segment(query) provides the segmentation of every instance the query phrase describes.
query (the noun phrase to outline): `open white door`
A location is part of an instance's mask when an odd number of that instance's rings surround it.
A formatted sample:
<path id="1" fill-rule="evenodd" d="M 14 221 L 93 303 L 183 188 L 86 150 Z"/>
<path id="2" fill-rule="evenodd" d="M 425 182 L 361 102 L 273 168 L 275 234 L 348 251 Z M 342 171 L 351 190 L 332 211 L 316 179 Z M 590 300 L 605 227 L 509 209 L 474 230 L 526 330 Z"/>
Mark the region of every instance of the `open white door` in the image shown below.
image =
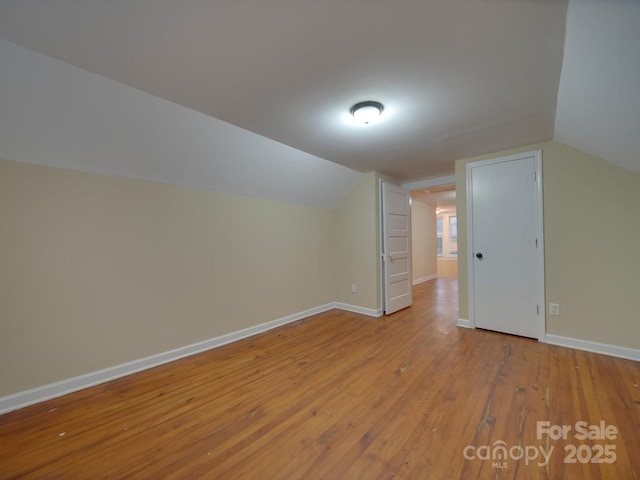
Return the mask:
<path id="1" fill-rule="evenodd" d="M 542 214 L 541 153 L 537 151 L 485 161 L 475 162 L 467 165 L 468 234 L 470 317 L 472 326 L 544 340 L 544 270 Z"/>
<path id="2" fill-rule="evenodd" d="M 388 183 L 382 183 L 383 249 L 385 313 L 388 315 L 411 305 L 412 301 L 411 255 L 411 227 L 410 204 L 410 192 L 399 187 Z"/>

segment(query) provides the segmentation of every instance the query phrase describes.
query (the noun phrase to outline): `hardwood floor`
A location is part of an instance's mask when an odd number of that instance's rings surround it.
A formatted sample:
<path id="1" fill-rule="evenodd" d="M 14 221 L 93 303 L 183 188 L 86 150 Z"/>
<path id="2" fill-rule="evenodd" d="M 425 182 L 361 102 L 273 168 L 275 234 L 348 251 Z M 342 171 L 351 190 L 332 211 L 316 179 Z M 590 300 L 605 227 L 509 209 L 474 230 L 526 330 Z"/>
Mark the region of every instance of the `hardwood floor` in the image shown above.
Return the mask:
<path id="1" fill-rule="evenodd" d="M 441 278 L 415 287 L 415 306 L 391 316 L 377 319 L 335 310 L 186 359 L 0 416 L 0 478 L 88 479 L 107 478 L 262 479 L 638 479 L 640 470 L 640 363 L 542 344 L 536 341 L 479 330 L 457 329 L 456 281 Z M 602 422 L 618 431 L 615 439 L 577 440 L 576 421 L 600 426 Z M 537 422 L 571 426 L 566 440 L 554 440 L 546 434 L 537 435 Z M 505 459 L 481 459 L 503 451 L 499 446 L 507 447 Z M 613 463 L 581 463 L 587 460 L 611 460 L 616 457 Z M 554 448 L 546 465 L 541 455 Z"/>

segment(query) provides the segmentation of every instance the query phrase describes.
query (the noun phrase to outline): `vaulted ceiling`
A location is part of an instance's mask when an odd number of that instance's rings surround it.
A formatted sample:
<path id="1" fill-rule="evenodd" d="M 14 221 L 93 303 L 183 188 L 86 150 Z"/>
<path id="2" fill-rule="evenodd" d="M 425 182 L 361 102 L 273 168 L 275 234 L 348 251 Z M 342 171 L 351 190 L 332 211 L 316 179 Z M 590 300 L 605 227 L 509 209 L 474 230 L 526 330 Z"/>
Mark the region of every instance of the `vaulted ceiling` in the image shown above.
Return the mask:
<path id="1" fill-rule="evenodd" d="M 571 0 L 569 4 L 564 58 L 555 121 L 555 139 L 589 153 L 640 173 L 640 0 Z"/>
<path id="2" fill-rule="evenodd" d="M 637 92 L 632 89 L 639 86 L 638 1 L 571 0 L 568 12 L 565 0 L 373 0 L 165 0 L 93 1 L 83 0 L 0 0 L 0 38 L 47 55 L 229 123 L 310 154 L 362 172 L 375 170 L 403 181 L 453 172 L 453 160 L 550 139 L 556 134 L 561 140 L 640 171 Z M 360 126 L 349 123 L 349 109 L 354 103 L 372 98 L 386 105 L 382 119 L 374 125 Z M 621 108 L 626 126 L 615 124 Z M 593 123 L 594 110 L 607 116 Z"/>

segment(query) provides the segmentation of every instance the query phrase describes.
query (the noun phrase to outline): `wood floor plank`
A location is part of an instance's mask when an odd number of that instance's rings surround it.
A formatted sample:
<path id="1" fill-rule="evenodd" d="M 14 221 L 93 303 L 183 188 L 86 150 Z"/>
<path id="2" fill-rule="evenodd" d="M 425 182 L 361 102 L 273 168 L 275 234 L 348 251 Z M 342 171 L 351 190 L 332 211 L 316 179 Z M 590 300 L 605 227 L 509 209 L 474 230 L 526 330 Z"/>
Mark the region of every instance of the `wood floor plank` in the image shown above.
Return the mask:
<path id="1" fill-rule="evenodd" d="M 0 416 L 0 478 L 55 479 L 131 478 L 294 479 L 607 479 L 638 480 L 640 469 L 640 363 L 540 343 L 536 341 L 487 331 L 457 328 L 457 282 L 439 278 L 414 287 L 415 305 L 391 316 L 376 319 L 335 310 L 166 365 Z M 603 445 L 612 445 L 617 457 L 615 463 L 567 462 L 567 448 L 579 447 L 584 458 Z M 597 426 L 602 421 L 618 430 L 617 439 L 575 439 L 575 426 L 580 420 Z M 565 440 L 537 435 L 538 421 L 573 428 Z M 547 463 L 515 456 L 526 448 L 553 450 Z M 500 444 L 512 451 L 502 463 L 491 455 Z M 471 448 L 473 458 L 465 458 L 465 447 Z M 482 446 L 491 458 L 483 459 Z"/>

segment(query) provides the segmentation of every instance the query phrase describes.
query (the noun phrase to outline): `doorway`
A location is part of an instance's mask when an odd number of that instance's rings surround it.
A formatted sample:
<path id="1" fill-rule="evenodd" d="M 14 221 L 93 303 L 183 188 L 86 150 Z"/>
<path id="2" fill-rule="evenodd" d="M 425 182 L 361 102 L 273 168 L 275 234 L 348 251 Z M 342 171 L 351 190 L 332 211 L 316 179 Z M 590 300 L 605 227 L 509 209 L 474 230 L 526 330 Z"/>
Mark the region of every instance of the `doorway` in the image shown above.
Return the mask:
<path id="1" fill-rule="evenodd" d="M 451 291 L 457 291 L 458 273 L 458 265 L 456 193 L 453 177 L 444 177 L 440 179 L 429 179 L 426 185 L 417 183 L 411 185 L 412 213 L 412 279 L 416 298 L 431 290 L 430 296 L 443 297 L 433 301 L 451 303 Z M 435 288 L 423 289 L 424 283 L 433 283 Z M 453 306 L 457 310 L 457 295 Z"/>

